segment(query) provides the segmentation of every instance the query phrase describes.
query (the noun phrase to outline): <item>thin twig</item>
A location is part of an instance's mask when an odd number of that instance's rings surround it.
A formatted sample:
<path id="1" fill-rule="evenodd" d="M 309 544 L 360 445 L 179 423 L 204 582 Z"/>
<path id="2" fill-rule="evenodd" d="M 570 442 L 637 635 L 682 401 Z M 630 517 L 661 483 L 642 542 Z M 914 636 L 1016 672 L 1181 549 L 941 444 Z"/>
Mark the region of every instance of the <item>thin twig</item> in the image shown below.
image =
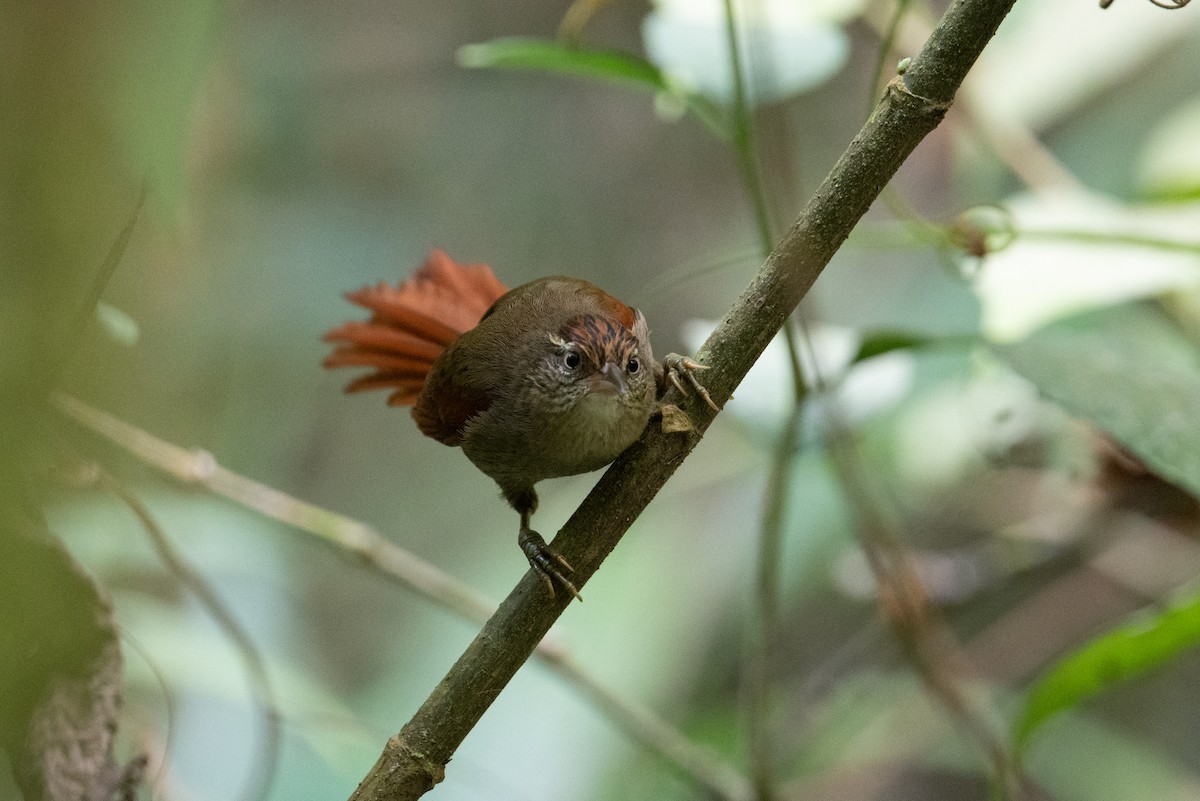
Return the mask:
<path id="1" fill-rule="evenodd" d="M 910 0 L 895 0 L 895 7 L 886 25 L 880 32 L 879 50 L 874 68 L 868 96 L 867 109 L 868 114 L 873 110 L 881 86 L 889 55 L 894 47 L 900 23 L 908 9 Z"/>
<path id="2" fill-rule="evenodd" d="M 640 742 L 652 741 L 658 744 L 659 753 L 680 769 L 684 775 L 702 776 L 709 791 L 714 798 L 751 801 L 751 787 L 746 778 L 730 766 L 719 760 L 707 748 L 699 748 L 644 707 L 606 690 L 595 683 L 577 662 L 563 652 L 556 662 L 552 662 L 562 675 L 574 683 L 596 707 L 603 712 L 631 737 Z M 542 657 L 549 663 L 551 657 Z"/>
<path id="3" fill-rule="evenodd" d="M 63 413 L 152 466 L 186 484 L 198 485 L 280 522 L 317 537 L 419 595 L 468 620 L 482 624 L 496 611 L 496 604 L 481 593 L 397 545 L 366 524 L 296 498 L 220 466 L 209 452 L 179 447 L 63 393 L 55 393 L 53 401 Z M 575 687 L 619 729 L 674 768 L 683 779 L 696 783 L 721 801 L 741 801 L 750 797 L 749 781 L 707 749 L 697 745 L 646 707 L 616 694 L 576 663 L 563 646 L 547 639 L 539 643 L 534 656 Z"/>
<path id="4" fill-rule="evenodd" d="M 98 484 L 122 501 L 137 517 L 158 555 L 172 573 L 195 597 L 234 646 L 244 662 L 252 693 L 258 703 L 264 727 L 260 752 L 251 760 L 251 769 L 243 797 L 250 801 L 264 799 L 268 796 L 278 768 L 282 738 L 281 721 L 278 701 L 266 664 L 253 639 L 229 608 L 201 574 L 189 565 L 176 550 L 147 506 L 128 487 L 101 469 L 97 477 Z"/>
<path id="5" fill-rule="evenodd" d="M 1025 780 L 1005 743 L 987 724 L 984 712 L 963 691 L 960 677 L 968 672 L 968 664 L 958 643 L 934 610 L 898 533 L 876 510 L 878 505 L 859 467 L 860 461 L 852 434 L 833 414 L 828 421 L 832 430 L 827 443 L 831 462 L 842 486 L 851 499 L 856 516 L 860 543 L 876 581 L 879 607 L 895 638 L 931 693 L 948 711 L 961 729 L 975 744 L 986 759 L 1001 799 L 1017 799 L 1026 797 Z"/>
<path id="6" fill-rule="evenodd" d="M 166 732 L 158 749 L 161 756 L 157 758 L 157 767 L 152 770 L 153 777 L 147 779 L 146 783 L 151 801 L 157 801 L 167 776 L 168 770 L 167 755 L 172 747 L 172 734 L 175 728 L 176 716 L 176 699 L 172 689 L 161 668 L 151 657 L 148 650 L 126 630 L 122 629 L 121 640 L 130 650 L 139 655 L 152 675 L 162 695 L 165 721 L 164 727 Z M 144 738 L 138 737 L 138 741 L 142 744 L 143 751 L 148 753 L 150 749 L 145 747 Z M 151 756 L 151 762 L 155 762 L 155 756 Z"/>
<path id="7" fill-rule="evenodd" d="M 805 383 L 795 335 L 790 325 L 784 324 L 783 329 L 793 384 L 792 414 L 773 454 L 770 482 L 763 503 L 763 517 L 760 525 L 755 585 L 753 630 L 745 659 L 746 720 L 751 779 L 757 801 L 771 801 L 776 795 L 776 735 L 771 722 L 772 654 L 777 653 L 779 572 L 784 512 L 805 393 Z M 769 255 L 776 237 L 758 164 L 754 119 L 748 101 L 739 37 L 738 22 L 733 0 L 724 0 L 726 29 L 733 86 L 733 144 L 746 191 L 751 201 L 759 237 L 761 258 Z"/>
<path id="8" fill-rule="evenodd" d="M 886 624 L 933 697 L 937 699 L 983 754 L 1002 799 L 1023 798 L 1025 782 L 1006 744 L 989 728 L 984 711 L 964 694 L 959 676 L 968 673 L 968 664 L 957 641 L 932 606 L 899 531 L 880 510 L 884 508 L 873 492 L 853 433 L 834 402 L 824 405 L 825 445 L 836 478 L 853 511 L 858 539 L 876 582 L 878 606 Z M 813 372 L 814 389 L 832 400 L 830 388 L 818 366 Z M 811 350 L 811 336 L 802 328 L 803 339 Z M 817 364 L 815 354 L 811 354 L 813 364 Z"/>
<path id="9" fill-rule="evenodd" d="M 741 54 L 736 14 L 732 0 L 724 0 L 727 41 L 732 79 L 733 101 L 732 139 L 742 178 L 753 206 L 755 222 L 764 251 L 769 252 L 776 240 L 757 163 L 756 146 Z"/>
<path id="10" fill-rule="evenodd" d="M 391 542 L 374 529 L 361 522 L 294 497 L 221 466 L 210 453 L 201 449 L 189 450 L 167 442 L 64 393 L 58 392 L 52 397 L 55 405 L 70 417 L 132 453 L 142 461 L 170 475 L 182 483 L 200 486 L 271 518 L 317 537 L 352 555 L 418 593 L 469 620 L 483 622 L 494 612 L 495 605 L 483 594 Z"/>
<path id="11" fill-rule="evenodd" d="M 89 288 L 86 296 L 71 318 L 68 331 L 60 340 L 62 345 L 40 377 L 46 393 L 56 386 L 82 340 L 87 326 L 94 314 L 105 289 L 123 258 L 149 191 L 143 187 L 126 223 L 115 238 Z"/>
<path id="12" fill-rule="evenodd" d="M 1010 118 L 999 118 L 992 114 L 975 81 L 967 78 L 956 101 L 964 114 L 957 118 L 973 134 L 988 145 L 992 150 L 1026 186 L 1035 189 L 1059 189 L 1082 190 L 1084 186 L 1037 137 L 1026 125 Z M 932 22 L 915 13 L 907 13 L 902 16 L 892 15 L 885 20 L 875 13 L 863 17 L 882 39 L 898 40 L 901 47 L 909 51 L 917 49 L 930 34 Z"/>
<path id="13" fill-rule="evenodd" d="M 1111 245 L 1124 245 L 1196 255 L 1200 255 L 1200 241 L 1184 241 L 1131 233 L 1060 229 L 1039 229 L 1013 228 L 1014 239 L 1054 241 L 1072 241 L 1090 244 Z"/>
<path id="14" fill-rule="evenodd" d="M 777 736 L 771 712 L 774 655 L 778 653 L 779 633 L 779 590 L 785 515 L 805 406 L 801 401 L 796 400 L 773 450 L 760 527 L 755 586 L 756 620 L 746 663 L 746 680 L 748 743 L 751 777 L 758 801 L 767 801 L 778 797 L 778 757 Z"/>

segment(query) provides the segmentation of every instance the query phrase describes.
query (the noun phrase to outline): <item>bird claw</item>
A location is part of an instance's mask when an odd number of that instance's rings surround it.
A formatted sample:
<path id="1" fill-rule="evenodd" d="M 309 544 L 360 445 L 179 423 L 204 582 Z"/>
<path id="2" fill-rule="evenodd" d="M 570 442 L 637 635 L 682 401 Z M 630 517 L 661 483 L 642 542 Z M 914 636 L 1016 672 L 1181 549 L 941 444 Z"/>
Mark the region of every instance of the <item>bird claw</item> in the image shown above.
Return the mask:
<path id="1" fill-rule="evenodd" d="M 576 599 L 582 602 L 582 597 L 571 581 L 566 578 L 564 572 L 573 573 L 574 569 L 567 560 L 549 546 L 539 533 L 528 528 L 522 528 L 519 534 L 519 544 L 531 567 L 538 575 L 544 584 L 551 599 L 556 598 L 554 583 L 558 582 Z"/>
<path id="2" fill-rule="evenodd" d="M 662 364 L 666 379 L 684 396 L 690 396 L 694 390 L 715 413 L 720 411 L 708 392 L 698 379 L 696 373 L 702 370 L 708 370 L 709 366 L 701 364 L 688 357 L 672 353 L 663 358 Z"/>

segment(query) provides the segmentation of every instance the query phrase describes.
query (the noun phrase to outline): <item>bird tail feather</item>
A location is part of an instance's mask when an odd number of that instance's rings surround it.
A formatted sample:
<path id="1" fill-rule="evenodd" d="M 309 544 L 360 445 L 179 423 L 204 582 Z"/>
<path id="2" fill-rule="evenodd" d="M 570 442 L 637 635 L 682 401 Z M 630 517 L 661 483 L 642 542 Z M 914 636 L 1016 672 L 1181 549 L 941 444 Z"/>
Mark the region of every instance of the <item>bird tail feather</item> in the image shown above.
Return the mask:
<path id="1" fill-rule="evenodd" d="M 475 327 L 490 307 L 508 290 L 485 264 L 464 265 L 455 262 L 441 250 L 434 249 L 425 262 L 411 277 L 395 287 L 383 282 L 346 294 L 348 300 L 371 311 L 370 320 L 347 322 L 325 334 L 324 341 L 337 344 L 336 349 L 322 362 L 325 367 L 369 367 L 372 371 L 350 382 L 345 389 L 350 393 L 379 389 L 391 389 L 388 405 L 398 406 L 415 404 L 435 359 L 459 336 Z"/>

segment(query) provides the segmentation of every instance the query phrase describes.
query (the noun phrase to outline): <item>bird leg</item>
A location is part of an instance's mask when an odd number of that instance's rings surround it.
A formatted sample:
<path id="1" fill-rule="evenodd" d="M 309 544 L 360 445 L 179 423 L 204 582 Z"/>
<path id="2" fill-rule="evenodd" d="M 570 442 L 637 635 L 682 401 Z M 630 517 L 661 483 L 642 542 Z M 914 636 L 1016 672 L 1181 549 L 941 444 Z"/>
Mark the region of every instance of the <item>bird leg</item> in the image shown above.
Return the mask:
<path id="1" fill-rule="evenodd" d="M 529 488 L 515 493 L 505 493 L 508 500 L 520 514 L 520 527 L 518 542 L 532 569 L 540 576 L 552 600 L 556 597 L 554 585 L 556 581 L 576 599 L 583 600 L 575 585 L 564 575 L 575 571 L 569 562 L 547 544 L 542 536 L 530 528 L 530 518 L 537 505 L 537 497 L 533 490 Z"/>
<path id="2" fill-rule="evenodd" d="M 659 366 L 661 374 L 658 378 L 660 393 L 665 390 L 665 386 L 668 381 L 684 396 L 688 396 L 692 394 L 688 387 L 696 392 L 715 413 L 720 411 L 705 388 L 700 382 L 696 373 L 710 368 L 682 355 L 671 353 L 664 357 Z"/>

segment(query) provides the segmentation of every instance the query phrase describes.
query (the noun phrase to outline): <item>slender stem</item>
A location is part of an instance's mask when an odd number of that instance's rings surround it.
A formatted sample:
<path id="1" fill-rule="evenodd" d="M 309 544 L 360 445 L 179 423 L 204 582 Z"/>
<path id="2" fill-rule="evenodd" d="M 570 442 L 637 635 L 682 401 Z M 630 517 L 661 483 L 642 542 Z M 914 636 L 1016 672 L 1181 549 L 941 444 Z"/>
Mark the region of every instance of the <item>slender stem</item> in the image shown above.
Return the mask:
<path id="1" fill-rule="evenodd" d="M 991 148 L 997 157 L 1027 186 L 1034 189 L 1058 189 L 1083 190 L 1083 185 L 1023 123 L 1010 117 L 993 115 L 989 110 L 976 82 L 968 80 L 963 86 L 955 103 L 961 113 L 954 118 L 956 126 L 964 128 Z M 911 51 L 917 48 L 928 36 L 932 27 L 925 14 L 910 13 L 902 17 L 894 15 L 882 21 L 877 14 L 868 14 L 863 18 L 884 38 L 892 35 L 902 49 Z M 892 23 L 896 23 L 895 32 L 891 31 Z"/>
<path id="2" fill-rule="evenodd" d="M 747 718 L 751 777 L 757 800 L 764 801 L 778 797 L 777 756 L 776 736 L 771 709 L 774 655 L 778 652 L 779 630 L 779 592 L 784 522 L 795 457 L 805 405 L 796 401 L 773 450 L 770 471 L 763 505 L 755 586 L 756 622 L 746 663 Z"/>
<path id="3" fill-rule="evenodd" d="M 764 254 L 769 253 L 776 240 L 773 230 L 765 192 L 757 165 L 756 146 L 745 78 L 736 13 L 733 0 L 724 0 L 727 39 L 732 80 L 733 100 L 732 140 L 738 160 L 740 171 L 753 207 L 755 220 Z"/>
<path id="4" fill-rule="evenodd" d="M 1166 251 L 1200 255 L 1200 240 L 1191 242 L 1129 233 L 1058 229 L 1033 230 L 1029 229 L 1016 229 L 1015 233 L 1016 239 L 1030 239 L 1054 241 L 1072 241 L 1092 244 L 1136 246 Z"/>
<path id="5" fill-rule="evenodd" d="M 52 400 L 62 413 L 132 453 L 144 462 L 185 483 L 200 485 L 217 494 L 323 540 L 466 619 L 479 622 L 486 620 L 495 611 L 495 604 L 481 593 L 393 543 L 373 528 L 361 522 L 294 497 L 223 467 L 206 451 L 179 447 L 63 393 L 55 393 Z"/>
<path id="6" fill-rule="evenodd" d="M 746 712 L 752 784 L 758 801 L 770 801 L 776 797 L 777 779 L 775 733 L 771 721 L 772 655 L 778 651 L 779 579 L 787 489 L 791 482 L 794 451 L 802 415 L 806 386 L 795 333 L 786 321 L 782 329 L 789 359 L 793 388 L 792 411 L 773 452 L 768 486 L 763 503 L 763 517 L 760 525 L 754 599 L 754 626 L 746 656 L 745 675 Z M 733 0 L 724 0 L 727 36 L 733 87 L 733 142 L 745 188 L 752 204 L 763 258 L 769 255 L 776 239 L 764 186 L 758 166 L 756 139 L 742 64 L 737 16 Z"/>
<path id="7" fill-rule="evenodd" d="M 123 502 L 138 519 L 157 553 L 173 575 L 191 592 L 234 646 L 243 661 L 253 694 L 257 701 L 264 725 L 261 750 L 251 761 L 251 770 L 243 797 L 249 801 L 267 798 L 277 771 L 282 740 L 282 731 L 278 700 L 265 661 L 252 637 L 203 576 L 187 563 L 171 543 L 162 527 L 141 499 L 127 487 L 105 471 L 99 471 L 98 483 Z"/>
<path id="8" fill-rule="evenodd" d="M 910 0 L 896 0 L 896 5 L 887 25 L 880 39 L 879 51 L 877 57 L 868 94 L 867 111 L 868 115 L 875 106 L 877 94 L 880 89 L 889 54 L 894 47 L 900 23 L 908 8 Z"/>
<path id="9" fill-rule="evenodd" d="M 965 693 L 958 677 L 968 669 L 960 646 L 934 610 L 905 548 L 894 526 L 876 511 L 879 506 L 872 496 L 872 489 L 859 468 L 860 462 L 853 435 L 834 412 L 829 422 L 832 431 L 828 441 L 828 453 L 839 482 L 850 499 L 857 518 L 861 546 L 876 580 L 880 609 L 896 640 L 931 694 L 947 711 L 984 757 L 990 772 L 990 789 L 1000 799 L 1021 799 L 1027 796 L 1028 783 L 1007 745 L 990 727 L 978 704 Z"/>
<path id="10" fill-rule="evenodd" d="M 573 659 L 563 652 L 559 658 L 543 654 L 542 659 L 562 676 L 575 685 L 594 706 L 606 715 L 635 741 L 656 743 L 655 750 L 685 778 L 704 787 L 712 798 L 730 801 L 750 801 L 752 788 L 746 778 L 706 748 L 699 747 L 644 707 L 601 686 Z"/>
<path id="11" fill-rule="evenodd" d="M 40 374 L 43 382 L 41 398 L 46 396 L 58 383 L 80 343 L 107 286 L 123 258 L 147 196 L 147 191 L 144 186 L 127 221 L 108 250 L 99 270 L 93 280 L 83 301 L 75 311 L 69 329 L 61 339 L 62 344 L 49 366 Z"/>
<path id="12" fill-rule="evenodd" d="M 736 12 L 732 0 L 724 0 L 727 38 L 733 87 L 733 143 L 743 183 L 752 205 L 762 258 L 769 255 L 777 240 L 765 189 L 758 166 L 756 139 L 743 68 Z M 794 396 L 799 403 L 806 395 L 806 386 L 794 331 L 787 325 L 782 327 L 788 352 L 793 384 Z"/>

